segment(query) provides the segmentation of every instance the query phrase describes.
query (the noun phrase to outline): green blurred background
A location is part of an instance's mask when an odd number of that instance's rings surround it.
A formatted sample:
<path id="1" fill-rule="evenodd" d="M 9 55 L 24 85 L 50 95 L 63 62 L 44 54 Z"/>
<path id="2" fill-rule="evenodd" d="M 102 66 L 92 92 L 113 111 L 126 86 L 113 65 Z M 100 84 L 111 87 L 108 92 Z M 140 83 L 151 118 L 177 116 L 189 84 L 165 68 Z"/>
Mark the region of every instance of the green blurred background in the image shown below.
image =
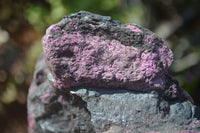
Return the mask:
<path id="1" fill-rule="evenodd" d="M 0 0 L 0 133 L 27 133 L 27 128 L 26 99 L 29 86 L 32 80 L 35 64 L 38 57 L 42 51 L 41 39 L 44 34 L 47 27 L 54 23 L 57 23 L 65 15 L 82 10 L 84 10 L 103 15 L 110 16 L 114 19 L 119 20 L 123 23 L 136 23 L 153 31 L 166 40 L 168 45 L 173 51 L 175 55 L 175 60 L 169 72 L 177 78 L 182 88 L 188 91 L 195 100 L 195 104 L 200 105 L 200 85 L 199 81 L 200 77 L 200 0 Z"/>

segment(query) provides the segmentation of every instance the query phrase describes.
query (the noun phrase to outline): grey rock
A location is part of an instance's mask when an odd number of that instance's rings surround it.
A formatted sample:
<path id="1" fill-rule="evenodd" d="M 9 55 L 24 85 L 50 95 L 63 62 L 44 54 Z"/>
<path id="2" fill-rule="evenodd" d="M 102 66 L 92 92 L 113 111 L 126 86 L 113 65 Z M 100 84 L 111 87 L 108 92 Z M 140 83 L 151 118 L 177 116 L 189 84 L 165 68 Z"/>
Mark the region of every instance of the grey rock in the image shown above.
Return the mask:
<path id="1" fill-rule="evenodd" d="M 94 133 L 92 132 L 101 133 L 103 132 L 108 133 L 132 133 L 155 132 L 167 133 L 176 132 L 188 132 L 195 133 L 200 131 L 200 108 L 187 101 L 175 100 L 165 100 L 158 92 L 154 91 L 148 93 L 138 92 L 122 89 L 94 88 L 78 87 L 73 89 L 68 93 L 62 91 L 54 88 L 49 80 L 52 80 L 51 75 L 49 75 L 50 71 L 41 55 L 37 63 L 33 81 L 29 90 L 28 101 L 28 105 L 29 133 Z"/>
<path id="2" fill-rule="evenodd" d="M 33 81 L 31 85 L 29 90 L 28 101 L 28 113 L 29 129 L 29 133 L 80 133 L 78 132 L 85 133 L 91 133 L 95 132 L 94 127 L 91 121 L 91 116 L 89 111 L 88 110 L 86 104 L 88 104 L 79 97 L 75 95 L 69 95 L 62 93 L 62 96 L 59 91 L 58 93 L 56 90 L 50 83 L 47 79 L 49 71 L 46 64 L 43 59 L 43 56 L 41 56 L 38 61 L 35 72 Z"/>

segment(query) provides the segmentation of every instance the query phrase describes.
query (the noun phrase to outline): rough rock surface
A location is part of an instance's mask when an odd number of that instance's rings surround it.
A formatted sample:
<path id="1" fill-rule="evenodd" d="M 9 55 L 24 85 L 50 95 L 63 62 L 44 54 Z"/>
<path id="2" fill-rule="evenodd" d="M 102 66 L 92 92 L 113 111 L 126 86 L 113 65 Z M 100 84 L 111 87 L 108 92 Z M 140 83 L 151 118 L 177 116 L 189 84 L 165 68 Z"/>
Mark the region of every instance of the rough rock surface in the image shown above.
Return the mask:
<path id="1" fill-rule="evenodd" d="M 33 81 L 29 90 L 28 101 L 28 113 L 29 129 L 29 133 L 77 133 L 81 132 L 88 133 L 93 133 L 94 131 L 93 125 L 92 125 L 90 113 L 86 107 L 87 103 L 84 101 L 79 97 L 71 95 L 64 94 L 64 93 L 61 95 L 57 93 L 55 88 L 53 88 L 49 81 L 47 79 L 49 71 L 46 64 L 43 59 L 43 56 L 41 56 L 38 61 L 35 72 Z"/>
<path id="2" fill-rule="evenodd" d="M 195 132 L 200 131 L 200 109 L 196 106 L 192 104 L 193 101 L 189 94 L 181 88 L 176 80 L 166 72 L 173 62 L 173 54 L 162 39 L 150 31 L 139 26 L 128 24 L 123 24 L 108 17 L 98 15 L 83 11 L 76 13 L 65 17 L 58 23 L 53 25 L 48 28 L 42 42 L 44 52 L 37 62 L 34 78 L 29 90 L 28 101 L 28 111 L 29 133 L 111 133 L 116 133 L 171 132 Z"/>
<path id="3" fill-rule="evenodd" d="M 157 92 L 145 93 L 126 90 L 87 88 L 80 88 L 72 89 L 70 94 L 64 93 L 54 88 L 50 83 L 47 77 L 49 76 L 49 70 L 42 56 L 40 57 L 37 63 L 33 81 L 29 90 L 28 103 L 29 125 L 29 133 L 104 133 L 140 133 L 149 132 L 172 133 L 197 133 L 200 129 L 200 109 L 196 106 L 186 101 L 185 102 L 178 100 L 169 101 L 162 98 Z"/>
<path id="4" fill-rule="evenodd" d="M 108 17 L 98 15 L 83 11 L 65 17 L 58 23 L 53 25 L 48 28 L 42 42 L 43 44 L 44 56 L 52 75 L 52 80 L 55 88 L 67 91 L 70 91 L 70 89 L 82 86 L 83 87 L 109 88 L 118 89 L 126 89 L 144 92 L 150 92 L 152 89 L 162 93 L 166 97 L 170 99 L 179 98 L 193 100 L 179 86 L 177 82 L 168 75 L 166 75 L 167 70 L 171 65 L 173 61 L 173 52 L 168 48 L 166 43 L 160 37 L 148 30 L 136 25 L 130 24 L 123 24 Z"/>

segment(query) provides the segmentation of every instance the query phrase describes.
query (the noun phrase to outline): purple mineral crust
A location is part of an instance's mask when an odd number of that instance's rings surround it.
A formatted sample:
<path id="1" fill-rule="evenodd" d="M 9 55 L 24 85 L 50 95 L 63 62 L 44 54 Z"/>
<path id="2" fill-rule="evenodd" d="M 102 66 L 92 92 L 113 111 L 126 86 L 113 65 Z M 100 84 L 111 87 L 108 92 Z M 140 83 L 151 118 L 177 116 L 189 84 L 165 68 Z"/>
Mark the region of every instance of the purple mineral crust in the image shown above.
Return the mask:
<path id="1" fill-rule="evenodd" d="M 48 28 L 42 42 L 43 46 L 44 54 L 45 59 L 51 72 L 48 77 L 55 87 L 55 88 L 69 92 L 71 88 L 80 87 L 111 88 L 119 88 L 133 90 L 143 92 L 148 92 L 152 90 L 157 90 L 170 99 L 180 97 L 184 97 L 192 101 L 189 95 L 180 88 L 177 81 L 171 79 L 173 78 L 166 73 L 173 61 L 173 52 L 168 48 L 166 43 L 160 37 L 148 30 L 136 25 L 130 24 L 123 24 L 108 17 L 98 15 L 83 11 L 76 13 L 69 16 L 65 16 L 59 23 L 53 25 Z"/>

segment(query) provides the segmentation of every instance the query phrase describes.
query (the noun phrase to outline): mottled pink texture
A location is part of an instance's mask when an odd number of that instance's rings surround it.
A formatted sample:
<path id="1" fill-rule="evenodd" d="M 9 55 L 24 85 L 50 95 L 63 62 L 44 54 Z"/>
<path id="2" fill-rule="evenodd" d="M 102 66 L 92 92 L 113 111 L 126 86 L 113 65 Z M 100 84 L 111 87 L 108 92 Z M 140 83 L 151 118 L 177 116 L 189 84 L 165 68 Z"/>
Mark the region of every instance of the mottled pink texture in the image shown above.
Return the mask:
<path id="1" fill-rule="evenodd" d="M 40 97 L 43 103 L 48 103 L 48 97 L 52 94 L 49 93 L 45 93 L 47 94 L 44 94 Z"/>
<path id="2" fill-rule="evenodd" d="M 192 126 L 190 127 L 195 128 L 198 123 L 200 123 L 199 119 L 198 121 L 197 119 Z"/>
<path id="3" fill-rule="evenodd" d="M 29 125 L 28 130 L 29 133 L 34 133 L 34 129 L 35 121 L 28 113 L 28 121 Z"/>
<path id="4" fill-rule="evenodd" d="M 156 53 L 148 52 L 148 50 L 144 50 L 133 46 L 126 46 L 122 44 L 117 40 L 114 39 L 110 40 L 105 37 L 107 36 L 93 36 L 89 34 L 82 35 L 78 32 L 68 33 L 64 30 L 58 28 L 60 27 L 56 24 L 48 28 L 46 34 L 43 39 L 44 54 L 47 59 L 47 63 L 51 65 L 53 71 L 55 66 L 62 68 L 66 63 L 69 72 L 62 71 L 59 79 L 54 72 L 52 71 L 54 77 L 57 83 L 65 88 L 69 88 L 75 86 L 81 85 L 81 79 L 90 80 L 91 84 L 98 85 L 102 87 L 125 87 L 128 89 L 133 89 L 138 90 L 142 89 L 141 86 L 147 85 L 149 81 L 163 74 L 168 69 L 172 62 L 172 57 L 173 55 L 170 49 L 168 49 L 167 45 L 163 42 L 162 46 L 155 48 L 157 49 Z M 57 54 L 66 52 L 71 50 L 74 54 L 74 56 L 70 58 L 63 57 L 61 58 L 53 58 Z M 51 33 L 52 31 L 56 33 L 62 31 L 62 34 L 59 39 L 54 37 Z M 71 77 L 75 78 L 75 81 L 66 82 Z M 159 61 L 163 64 L 163 68 L 159 68 L 158 65 Z"/>
<path id="5" fill-rule="evenodd" d="M 117 86 L 115 82 L 123 84 L 129 83 L 131 85 L 132 82 L 141 80 L 146 81 L 151 80 L 164 71 L 171 65 L 172 60 L 168 59 L 173 53 L 167 48 L 166 44 L 158 49 L 158 52 L 166 51 L 163 53 L 153 53 L 149 52 L 133 47 L 123 45 L 119 41 L 115 40 L 109 40 L 102 36 L 92 36 L 88 33 L 86 36 L 81 35 L 78 31 L 70 34 L 66 33 L 66 30 L 60 29 L 58 25 L 53 25 L 47 30 L 46 35 L 43 39 L 44 52 L 46 56 L 53 60 L 49 60 L 49 64 L 55 65 L 68 64 L 68 68 L 71 72 L 62 74 L 60 80 L 64 82 L 59 82 L 59 84 L 63 84 L 68 77 L 74 77 L 77 85 L 79 81 L 83 77 L 93 80 L 97 79 L 99 77 L 108 81 L 111 82 L 111 85 Z M 73 51 L 75 57 L 69 58 L 52 58 L 58 52 L 63 52 L 67 50 Z M 50 34 L 50 31 L 57 32 L 62 31 L 62 35 L 59 42 L 57 38 L 56 38 Z M 160 71 L 157 67 L 158 58 L 163 62 L 164 69 Z M 133 27 L 135 26 L 128 25 L 128 28 L 137 29 Z M 133 89 L 133 86 L 128 86 L 128 89 Z M 65 84 L 66 87 L 69 88 L 68 84 Z M 117 80 L 112 83 L 115 78 Z M 56 76 L 55 79 L 59 80 Z M 145 78 L 148 77 L 148 79 Z"/>
<path id="6" fill-rule="evenodd" d="M 168 47 L 164 40 L 163 40 L 155 34 L 148 30 L 138 26 L 129 24 L 125 25 L 117 23 L 117 24 L 105 17 L 100 18 L 99 16 L 95 17 L 92 15 L 87 15 L 79 14 L 66 17 L 58 23 L 51 26 L 47 29 L 46 34 L 43 38 L 42 42 L 45 60 L 51 70 L 51 74 L 54 79 L 51 80 L 55 88 L 67 91 L 71 88 L 80 87 L 112 88 L 120 88 L 146 92 L 152 90 L 159 90 L 169 94 L 169 96 L 174 98 L 179 96 L 182 90 L 177 83 L 168 82 L 168 76 L 165 76 L 168 69 L 171 65 L 173 61 L 173 53 Z M 184 93 L 185 97 L 190 97 Z M 169 92 L 164 90 L 169 89 Z"/>
<path id="7" fill-rule="evenodd" d="M 133 31 L 135 32 L 139 32 L 143 33 L 143 31 L 137 27 L 133 25 L 127 25 L 126 28 L 128 28 Z"/>
<path id="8" fill-rule="evenodd" d="M 147 39 L 146 37 L 145 42 L 150 43 L 154 42 L 153 41 L 153 37 L 151 35 L 147 35 Z"/>

